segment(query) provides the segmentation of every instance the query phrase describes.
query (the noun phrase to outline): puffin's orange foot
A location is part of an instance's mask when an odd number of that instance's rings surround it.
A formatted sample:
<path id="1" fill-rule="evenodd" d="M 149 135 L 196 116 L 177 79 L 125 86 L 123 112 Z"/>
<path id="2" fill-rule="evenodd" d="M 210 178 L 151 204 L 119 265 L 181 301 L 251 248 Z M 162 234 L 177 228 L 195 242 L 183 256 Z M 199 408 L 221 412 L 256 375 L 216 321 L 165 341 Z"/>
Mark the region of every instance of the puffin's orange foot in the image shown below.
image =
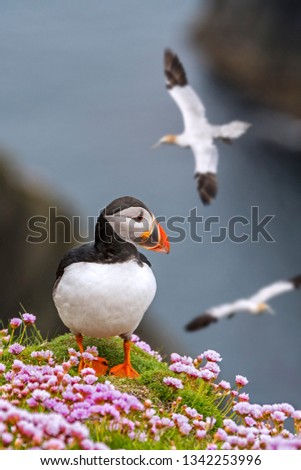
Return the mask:
<path id="1" fill-rule="evenodd" d="M 95 357 L 92 362 L 88 362 L 83 359 L 81 359 L 79 366 L 78 372 L 81 372 L 82 368 L 89 367 L 93 368 L 97 376 L 100 376 L 105 375 L 108 369 L 108 363 L 106 359 L 101 357 Z"/>
<path id="2" fill-rule="evenodd" d="M 97 376 L 100 376 L 105 375 L 108 369 L 108 364 L 107 360 L 101 357 L 96 357 L 92 362 L 91 366 L 95 371 Z"/>
<path id="3" fill-rule="evenodd" d="M 137 378 L 140 376 L 138 372 L 134 370 L 130 363 L 128 364 L 124 363 L 113 367 L 110 371 L 110 375 L 113 375 L 122 378 L 128 377 L 129 378 Z"/>

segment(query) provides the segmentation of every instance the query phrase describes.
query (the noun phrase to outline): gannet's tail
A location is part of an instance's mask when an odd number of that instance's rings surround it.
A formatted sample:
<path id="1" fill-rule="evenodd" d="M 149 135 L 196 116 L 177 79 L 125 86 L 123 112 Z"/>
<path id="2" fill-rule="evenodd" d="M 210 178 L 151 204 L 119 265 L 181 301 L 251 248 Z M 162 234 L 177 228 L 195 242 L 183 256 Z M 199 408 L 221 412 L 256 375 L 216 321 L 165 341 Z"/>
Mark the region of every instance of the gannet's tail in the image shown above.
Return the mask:
<path id="1" fill-rule="evenodd" d="M 212 137 L 216 139 L 220 138 L 221 139 L 226 142 L 230 143 L 232 139 L 238 138 L 246 132 L 251 125 L 251 124 L 245 122 L 239 121 L 233 121 L 229 123 L 222 125 L 212 125 L 211 127 L 212 133 Z"/>

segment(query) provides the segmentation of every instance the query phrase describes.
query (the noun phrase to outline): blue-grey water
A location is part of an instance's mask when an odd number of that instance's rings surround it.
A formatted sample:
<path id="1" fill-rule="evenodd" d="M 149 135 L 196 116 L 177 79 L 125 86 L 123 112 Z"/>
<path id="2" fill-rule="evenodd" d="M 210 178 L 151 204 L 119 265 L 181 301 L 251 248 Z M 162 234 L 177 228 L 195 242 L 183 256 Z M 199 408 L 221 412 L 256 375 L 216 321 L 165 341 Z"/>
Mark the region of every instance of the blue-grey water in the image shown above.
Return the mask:
<path id="1" fill-rule="evenodd" d="M 274 242 L 269 244 L 260 237 L 259 241 L 213 243 L 200 223 L 197 232 L 204 237 L 203 243 L 194 242 L 188 235 L 184 241 L 172 244 L 170 256 L 148 253 L 158 282 L 157 296 L 140 329 L 143 339 L 151 341 L 153 347 L 168 352 L 175 351 L 194 356 L 209 348 L 221 352 L 223 377 L 233 384 L 236 373 L 247 376 L 250 382 L 247 388 L 253 402 L 267 403 L 287 401 L 301 408 L 301 340 L 301 292 L 293 292 L 274 299 L 271 303 L 277 314 L 258 317 L 242 314 L 192 334 L 185 333 L 183 325 L 210 306 L 250 295 L 263 285 L 301 273 L 300 235 L 301 183 L 301 158 L 282 149 L 266 145 L 258 138 L 261 109 L 237 91 L 230 90 L 212 76 L 207 59 L 200 57 L 189 43 L 189 29 L 200 9 L 198 0 L 154 0 L 150 2 L 116 0 L 111 2 L 64 0 L 41 2 L 19 0 L 14 2 L 2 2 L 0 9 L 0 143 L 10 150 L 31 180 L 66 201 L 71 211 L 82 216 L 95 215 L 109 202 L 119 196 L 129 194 L 142 199 L 156 215 L 187 217 L 191 208 L 197 207 L 200 217 L 220 216 L 220 226 L 226 226 L 231 217 L 238 215 L 250 218 L 251 206 L 259 206 L 260 216 L 275 215 L 268 228 Z M 165 133 L 181 131 L 181 115 L 165 90 L 162 66 L 163 49 L 168 46 L 177 51 L 186 67 L 190 81 L 202 97 L 211 122 L 221 123 L 233 119 L 243 119 L 253 123 L 248 133 L 230 146 L 220 143 L 219 193 L 215 202 L 207 208 L 201 204 L 195 187 L 193 157 L 189 150 L 167 147 L 153 151 L 150 146 Z M 243 232 L 241 226 L 236 228 L 238 236 Z"/>

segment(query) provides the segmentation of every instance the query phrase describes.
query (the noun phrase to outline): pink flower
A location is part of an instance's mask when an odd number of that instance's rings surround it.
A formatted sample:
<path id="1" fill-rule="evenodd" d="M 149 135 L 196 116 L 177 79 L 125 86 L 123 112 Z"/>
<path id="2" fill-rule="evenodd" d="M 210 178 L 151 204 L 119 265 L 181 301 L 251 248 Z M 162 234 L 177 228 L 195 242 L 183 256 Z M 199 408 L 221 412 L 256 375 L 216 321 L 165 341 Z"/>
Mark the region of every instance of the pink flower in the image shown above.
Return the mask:
<path id="1" fill-rule="evenodd" d="M 224 429 L 220 428 L 216 431 L 216 432 L 214 436 L 215 440 L 218 441 L 226 441 L 228 437 L 228 435 Z"/>
<path id="2" fill-rule="evenodd" d="M 285 403 L 281 403 L 280 406 L 280 410 L 288 416 L 291 416 L 293 414 L 294 410 L 293 406 L 289 405 L 291 404 Z"/>
<path id="3" fill-rule="evenodd" d="M 256 421 L 252 418 L 248 416 L 247 417 L 246 415 L 245 420 L 246 425 L 251 427 L 256 425 Z"/>
<path id="4" fill-rule="evenodd" d="M 93 368 L 89 367 L 86 367 L 81 370 L 81 374 L 82 376 L 89 375 L 95 375 L 95 372 Z"/>
<path id="5" fill-rule="evenodd" d="M 1 375 L 4 371 L 5 373 L 6 368 L 5 364 L 1 363 L 0 364 L 0 373 Z"/>
<path id="6" fill-rule="evenodd" d="M 145 342 L 140 340 L 139 336 L 133 334 L 131 338 L 131 341 L 139 348 L 145 352 L 149 354 L 155 358 L 158 362 L 162 362 L 162 358 L 160 354 L 156 351 L 153 351 L 150 346 L 150 345 Z"/>
<path id="7" fill-rule="evenodd" d="M 297 421 L 301 421 L 301 410 L 295 410 L 292 414 L 292 418 Z"/>
<path id="8" fill-rule="evenodd" d="M 201 416 L 197 411 L 196 409 L 186 406 L 185 405 L 185 410 L 184 410 L 186 415 L 191 418 L 194 418 L 201 417 Z"/>
<path id="9" fill-rule="evenodd" d="M 207 431 L 203 430 L 198 429 L 196 432 L 196 438 L 201 440 L 202 439 L 206 436 L 206 432 Z"/>
<path id="10" fill-rule="evenodd" d="M 263 418 L 263 411 L 261 406 L 254 404 L 256 405 L 252 405 L 251 410 L 251 415 L 255 420 L 259 420 Z"/>
<path id="11" fill-rule="evenodd" d="M 222 359 L 219 353 L 213 350 L 208 350 L 204 352 L 204 357 L 208 360 L 206 361 L 218 362 L 222 361 Z"/>
<path id="12" fill-rule="evenodd" d="M 177 373 L 182 373 L 182 372 L 191 377 L 197 378 L 200 377 L 201 373 L 201 372 L 192 365 L 187 365 L 180 362 L 174 362 L 176 363 L 172 363 L 169 367 L 170 370 Z"/>
<path id="13" fill-rule="evenodd" d="M 89 352 L 86 351 L 82 353 L 82 358 L 86 361 L 91 362 L 93 361 L 95 356 Z"/>
<path id="14" fill-rule="evenodd" d="M 250 413 L 251 409 L 251 405 L 247 402 L 240 402 L 235 405 L 234 404 L 233 410 L 237 412 L 240 415 L 247 415 Z"/>
<path id="15" fill-rule="evenodd" d="M 179 430 L 180 434 L 184 435 L 188 435 L 190 432 L 192 428 L 192 426 L 188 423 L 181 423 L 183 424 L 179 425 Z"/>
<path id="16" fill-rule="evenodd" d="M 36 320 L 36 316 L 32 314 L 28 313 L 24 313 L 22 316 L 23 320 L 26 326 L 27 325 L 34 324 Z"/>
<path id="17" fill-rule="evenodd" d="M 44 443 L 42 448 L 46 450 L 64 450 L 65 448 L 65 444 L 60 439 L 52 438 L 50 439 Z"/>
<path id="18" fill-rule="evenodd" d="M 221 370 L 218 364 L 214 362 L 208 361 L 203 368 L 203 370 L 205 369 L 209 370 L 215 374 L 216 376 L 217 377 Z"/>
<path id="19" fill-rule="evenodd" d="M 16 358 L 13 362 L 12 368 L 15 372 L 17 371 L 21 371 L 23 369 L 24 365 L 25 364 L 21 361 L 17 359 Z"/>
<path id="20" fill-rule="evenodd" d="M 163 381 L 166 385 L 174 387 L 176 389 L 183 389 L 184 387 L 182 381 L 179 379 L 171 377 L 165 377 L 164 376 Z"/>
<path id="21" fill-rule="evenodd" d="M 8 349 L 11 354 L 17 355 L 21 353 L 21 352 L 26 348 L 18 343 L 13 343 L 15 344 L 11 345 Z"/>
<path id="22" fill-rule="evenodd" d="M 215 378 L 215 374 L 209 370 L 205 369 L 204 369 L 200 371 L 199 377 L 206 381 L 209 381 Z"/>
<path id="23" fill-rule="evenodd" d="M 222 380 L 222 382 L 221 380 L 219 384 L 218 384 L 220 388 L 221 388 L 228 391 L 229 390 L 231 389 L 230 383 L 224 380 Z"/>
<path id="24" fill-rule="evenodd" d="M 284 420 L 288 417 L 281 411 L 276 411 L 271 414 L 271 417 L 275 422 L 280 423 L 284 422 Z"/>
<path id="25" fill-rule="evenodd" d="M 32 396 L 35 401 L 39 402 L 43 402 L 50 397 L 50 393 L 44 390 L 35 389 L 32 393 Z"/>
<path id="26" fill-rule="evenodd" d="M 9 445 L 13 440 L 13 436 L 12 434 L 8 432 L 4 432 L 1 437 L 4 445 Z"/>
<path id="27" fill-rule="evenodd" d="M 239 394 L 238 397 L 238 401 L 244 401 L 248 402 L 249 400 L 249 394 L 242 392 L 244 393 Z"/>
<path id="28" fill-rule="evenodd" d="M 187 356 L 180 356 L 180 355 L 176 353 L 172 353 L 171 356 L 171 363 L 180 363 L 185 365 L 190 366 L 193 364 L 193 361 L 191 357 Z"/>
<path id="29" fill-rule="evenodd" d="M 19 327 L 22 323 L 22 320 L 19 318 L 14 318 L 10 320 L 10 324 L 11 328 L 15 329 Z"/>
<path id="30" fill-rule="evenodd" d="M 249 382 L 247 378 L 241 375 L 236 375 L 236 385 L 241 388 L 242 387 L 243 387 L 249 383 L 247 382 Z"/>
<path id="31" fill-rule="evenodd" d="M 87 374 L 89 375 L 85 375 L 83 381 L 84 379 L 84 382 L 88 384 L 92 384 L 98 381 L 97 376 L 96 378 L 95 374 Z"/>

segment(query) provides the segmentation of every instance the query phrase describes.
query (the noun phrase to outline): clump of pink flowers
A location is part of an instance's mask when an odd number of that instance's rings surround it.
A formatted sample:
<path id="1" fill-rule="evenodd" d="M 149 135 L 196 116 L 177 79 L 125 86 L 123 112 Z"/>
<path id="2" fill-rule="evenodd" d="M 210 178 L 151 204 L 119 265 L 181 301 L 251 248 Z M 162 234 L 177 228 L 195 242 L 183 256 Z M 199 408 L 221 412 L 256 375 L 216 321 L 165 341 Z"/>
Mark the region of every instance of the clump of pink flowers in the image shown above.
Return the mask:
<path id="1" fill-rule="evenodd" d="M 136 346 L 146 352 L 152 356 L 160 362 L 162 362 L 162 358 L 160 354 L 158 352 L 151 349 L 150 345 L 143 341 L 135 334 L 133 334 L 131 340 Z"/>
<path id="2" fill-rule="evenodd" d="M 217 382 L 220 369 L 216 364 L 222 360 L 220 354 L 212 350 L 208 350 L 194 360 L 190 357 L 172 354 L 169 369 L 179 375 L 183 386 L 190 384 L 192 380 L 197 380 L 201 379 L 212 387 L 218 405 L 226 417 L 223 422 L 223 426 L 216 431 L 211 442 L 207 445 L 207 449 L 215 449 L 220 448 L 225 450 L 232 449 L 301 449 L 301 410 L 296 411 L 291 405 L 286 403 L 270 405 L 250 404 L 248 394 L 239 390 L 248 384 L 248 379 L 240 374 L 235 376 L 235 386 L 232 390 L 230 383 L 224 380 Z M 293 419 L 295 432 L 289 432 L 284 426 L 284 422 L 289 418 Z M 169 386 L 173 384 L 164 380 Z"/>
<path id="3" fill-rule="evenodd" d="M 107 378 L 98 378 L 90 365 L 98 352 L 96 346 L 88 347 L 82 354 L 73 348 L 69 348 L 63 361 L 58 361 L 52 350 L 38 348 L 25 356 L 29 336 L 28 329 L 35 331 L 35 316 L 25 312 L 21 317 L 10 320 L 8 329 L 0 330 L 0 449 L 106 449 L 110 447 L 110 437 L 117 434 L 135 442 L 135 448 L 160 441 L 167 443 L 166 448 L 177 449 L 175 442 L 186 442 L 195 449 L 249 450 L 270 449 L 301 449 L 301 410 L 296 410 L 288 403 L 259 405 L 251 403 L 249 396 L 243 389 L 248 383 L 247 377 L 236 375 L 233 387 L 227 380 L 219 380 L 221 355 L 212 349 L 194 358 L 173 353 L 160 384 L 161 389 L 166 390 L 169 401 L 165 407 L 158 401 L 122 391 L 123 379 L 114 381 L 115 385 Z M 221 413 L 222 419 L 207 415 L 197 409 L 197 405 L 185 402 L 187 396 L 186 392 L 192 392 L 196 397 L 206 395 Z M 133 343 L 164 366 L 161 356 L 137 336 L 133 335 Z M 285 426 L 288 419 L 294 423 L 294 431 L 288 431 Z M 78 367 L 81 356 L 85 361 L 85 367 L 78 374 Z M 9 359 L 6 365 L 4 358 Z"/>
<path id="4" fill-rule="evenodd" d="M 8 400 L 0 399 L 0 429 L 1 433 L 0 442 L 0 448 L 9 449 L 22 449 L 26 448 L 37 449 L 50 449 L 54 450 L 75 449 L 79 448 L 88 450 L 107 449 L 107 446 L 101 443 L 95 443 L 90 439 L 88 429 L 82 424 L 77 422 L 73 423 L 69 423 L 64 417 L 57 413 L 50 413 L 46 414 L 41 412 L 31 413 L 12 404 Z"/>

